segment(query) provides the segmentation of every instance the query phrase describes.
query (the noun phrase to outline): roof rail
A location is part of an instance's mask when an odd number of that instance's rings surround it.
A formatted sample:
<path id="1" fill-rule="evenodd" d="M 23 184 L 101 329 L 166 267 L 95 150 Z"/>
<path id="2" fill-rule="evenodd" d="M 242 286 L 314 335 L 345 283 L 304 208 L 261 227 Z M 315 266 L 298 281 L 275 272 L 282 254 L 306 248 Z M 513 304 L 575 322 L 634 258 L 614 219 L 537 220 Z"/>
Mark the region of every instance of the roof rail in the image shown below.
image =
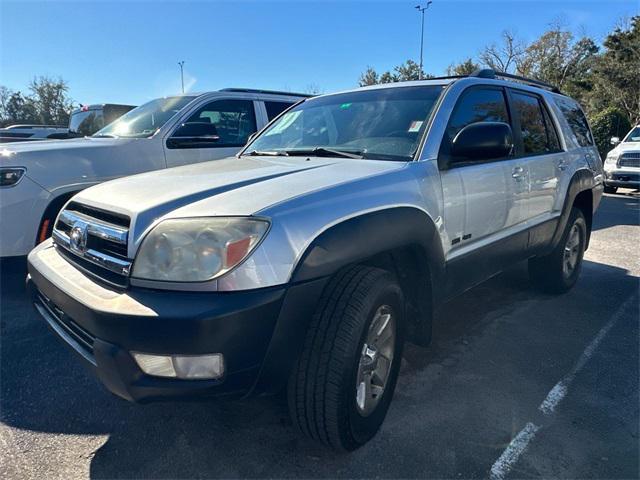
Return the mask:
<path id="1" fill-rule="evenodd" d="M 543 88 L 555 93 L 561 94 L 562 92 L 555 86 L 541 81 L 525 77 L 504 72 L 497 72 L 492 69 L 479 69 L 468 76 L 472 77 L 496 79 L 497 78 L 512 80 L 532 86 Z"/>
<path id="2" fill-rule="evenodd" d="M 252 93 L 271 94 L 293 96 L 310 98 L 316 95 L 311 94 L 307 94 L 291 92 L 270 90 L 257 89 L 243 88 L 225 88 L 220 90 L 222 92 L 235 92 Z"/>

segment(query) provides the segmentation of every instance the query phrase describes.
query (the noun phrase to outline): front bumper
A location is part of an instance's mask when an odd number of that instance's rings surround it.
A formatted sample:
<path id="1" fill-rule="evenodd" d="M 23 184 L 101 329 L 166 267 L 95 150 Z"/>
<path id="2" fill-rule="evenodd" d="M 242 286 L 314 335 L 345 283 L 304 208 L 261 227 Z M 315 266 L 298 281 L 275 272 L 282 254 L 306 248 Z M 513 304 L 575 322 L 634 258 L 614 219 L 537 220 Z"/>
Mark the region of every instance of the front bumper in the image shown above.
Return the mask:
<path id="1" fill-rule="evenodd" d="M 633 170 L 616 169 L 614 170 L 605 170 L 605 177 L 604 182 L 606 186 L 626 188 L 640 188 L 640 170 L 637 169 Z"/>
<path id="2" fill-rule="evenodd" d="M 50 242 L 45 242 L 30 253 L 28 285 L 35 307 L 58 337 L 74 350 L 88 368 L 94 372 L 111 392 L 127 400 L 143 402 L 171 397 L 234 395 L 242 396 L 254 391 L 259 383 L 259 391 L 269 391 L 286 377 L 300 341 L 290 337 L 296 330 L 287 327 L 288 317 L 294 317 L 292 300 L 285 302 L 287 288 L 283 286 L 258 290 L 228 293 L 204 292 L 172 292 L 143 289 L 117 291 L 101 285 L 83 274 L 61 257 Z M 223 353 L 226 371 L 222 378 L 214 380 L 185 380 L 150 376 L 142 372 L 131 355 L 131 351 L 155 354 L 196 354 Z M 308 315 L 302 307 L 298 313 Z"/>

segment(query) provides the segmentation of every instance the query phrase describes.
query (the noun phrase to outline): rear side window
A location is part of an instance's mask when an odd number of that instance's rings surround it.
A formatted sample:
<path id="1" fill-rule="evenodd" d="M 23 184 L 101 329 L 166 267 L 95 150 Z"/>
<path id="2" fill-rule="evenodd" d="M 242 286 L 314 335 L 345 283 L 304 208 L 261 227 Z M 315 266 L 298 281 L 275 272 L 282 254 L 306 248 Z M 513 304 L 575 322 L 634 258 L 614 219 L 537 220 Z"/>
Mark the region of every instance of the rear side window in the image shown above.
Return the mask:
<path id="1" fill-rule="evenodd" d="M 542 155 L 559 151 L 559 142 L 554 128 L 544 106 L 537 96 L 515 91 L 511 91 L 511 96 L 515 113 L 519 123 L 523 147 L 523 154 L 527 156 L 532 155 Z"/>
<path id="2" fill-rule="evenodd" d="M 265 101 L 264 103 L 266 108 L 268 120 L 270 121 L 277 116 L 283 111 L 290 107 L 294 103 L 286 102 Z"/>
<path id="3" fill-rule="evenodd" d="M 574 101 L 568 98 L 557 98 L 554 100 L 564 115 L 580 146 L 585 147 L 595 145 L 590 131 L 586 117 L 578 104 Z"/>

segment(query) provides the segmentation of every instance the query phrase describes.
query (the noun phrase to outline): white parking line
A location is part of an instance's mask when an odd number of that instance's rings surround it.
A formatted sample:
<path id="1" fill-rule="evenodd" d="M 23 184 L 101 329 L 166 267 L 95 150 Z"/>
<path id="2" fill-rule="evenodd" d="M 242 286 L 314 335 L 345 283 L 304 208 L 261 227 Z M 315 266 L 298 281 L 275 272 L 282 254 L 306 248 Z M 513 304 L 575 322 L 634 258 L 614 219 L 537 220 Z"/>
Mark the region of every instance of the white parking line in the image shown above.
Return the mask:
<path id="1" fill-rule="evenodd" d="M 622 304 L 607 323 L 602 328 L 591 342 L 585 349 L 572 370 L 561 380 L 554 386 L 538 409 L 546 415 L 552 414 L 556 407 L 566 394 L 577 373 L 581 371 L 593 354 L 603 339 L 626 310 L 632 303 L 636 295 L 632 295 Z"/>
<path id="2" fill-rule="evenodd" d="M 571 371 L 553 387 L 539 407 L 540 411 L 546 415 L 552 414 L 559 403 L 566 395 L 570 386 L 578 372 L 582 370 L 601 342 L 615 324 L 635 299 L 637 295 L 633 294 L 618 308 L 611 318 L 601 329 L 596 336 L 585 349 Z M 524 452 L 541 427 L 528 422 L 510 443 L 492 467 L 490 473 L 490 480 L 503 480 Z"/>
<path id="3" fill-rule="evenodd" d="M 520 456 L 526 449 L 530 442 L 535 436 L 540 427 L 528 422 L 525 426 L 511 442 L 491 468 L 490 477 L 491 480 L 500 480 L 504 479 Z"/>

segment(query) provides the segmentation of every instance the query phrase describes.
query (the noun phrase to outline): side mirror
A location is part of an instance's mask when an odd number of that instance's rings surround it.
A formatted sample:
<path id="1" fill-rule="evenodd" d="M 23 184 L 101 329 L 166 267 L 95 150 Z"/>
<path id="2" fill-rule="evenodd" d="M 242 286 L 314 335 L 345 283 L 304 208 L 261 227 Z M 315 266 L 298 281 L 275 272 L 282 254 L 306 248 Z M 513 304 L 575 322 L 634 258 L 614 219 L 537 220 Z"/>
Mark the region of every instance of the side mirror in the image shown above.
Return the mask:
<path id="1" fill-rule="evenodd" d="M 509 156 L 513 148 L 513 137 L 511 128 L 508 124 L 501 122 L 478 122 L 466 126 L 456 135 L 452 142 L 451 151 L 451 155 L 454 161 L 475 161 L 488 160 L 502 158 Z"/>
<path id="2" fill-rule="evenodd" d="M 620 138 L 618 137 L 611 137 L 610 142 L 611 145 L 616 146 L 621 142 Z"/>
<path id="3" fill-rule="evenodd" d="M 167 141 L 168 148 L 202 148 L 215 147 L 220 139 L 215 125 L 207 122 L 188 122 L 181 125 L 176 129 L 171 137 Z"/>

